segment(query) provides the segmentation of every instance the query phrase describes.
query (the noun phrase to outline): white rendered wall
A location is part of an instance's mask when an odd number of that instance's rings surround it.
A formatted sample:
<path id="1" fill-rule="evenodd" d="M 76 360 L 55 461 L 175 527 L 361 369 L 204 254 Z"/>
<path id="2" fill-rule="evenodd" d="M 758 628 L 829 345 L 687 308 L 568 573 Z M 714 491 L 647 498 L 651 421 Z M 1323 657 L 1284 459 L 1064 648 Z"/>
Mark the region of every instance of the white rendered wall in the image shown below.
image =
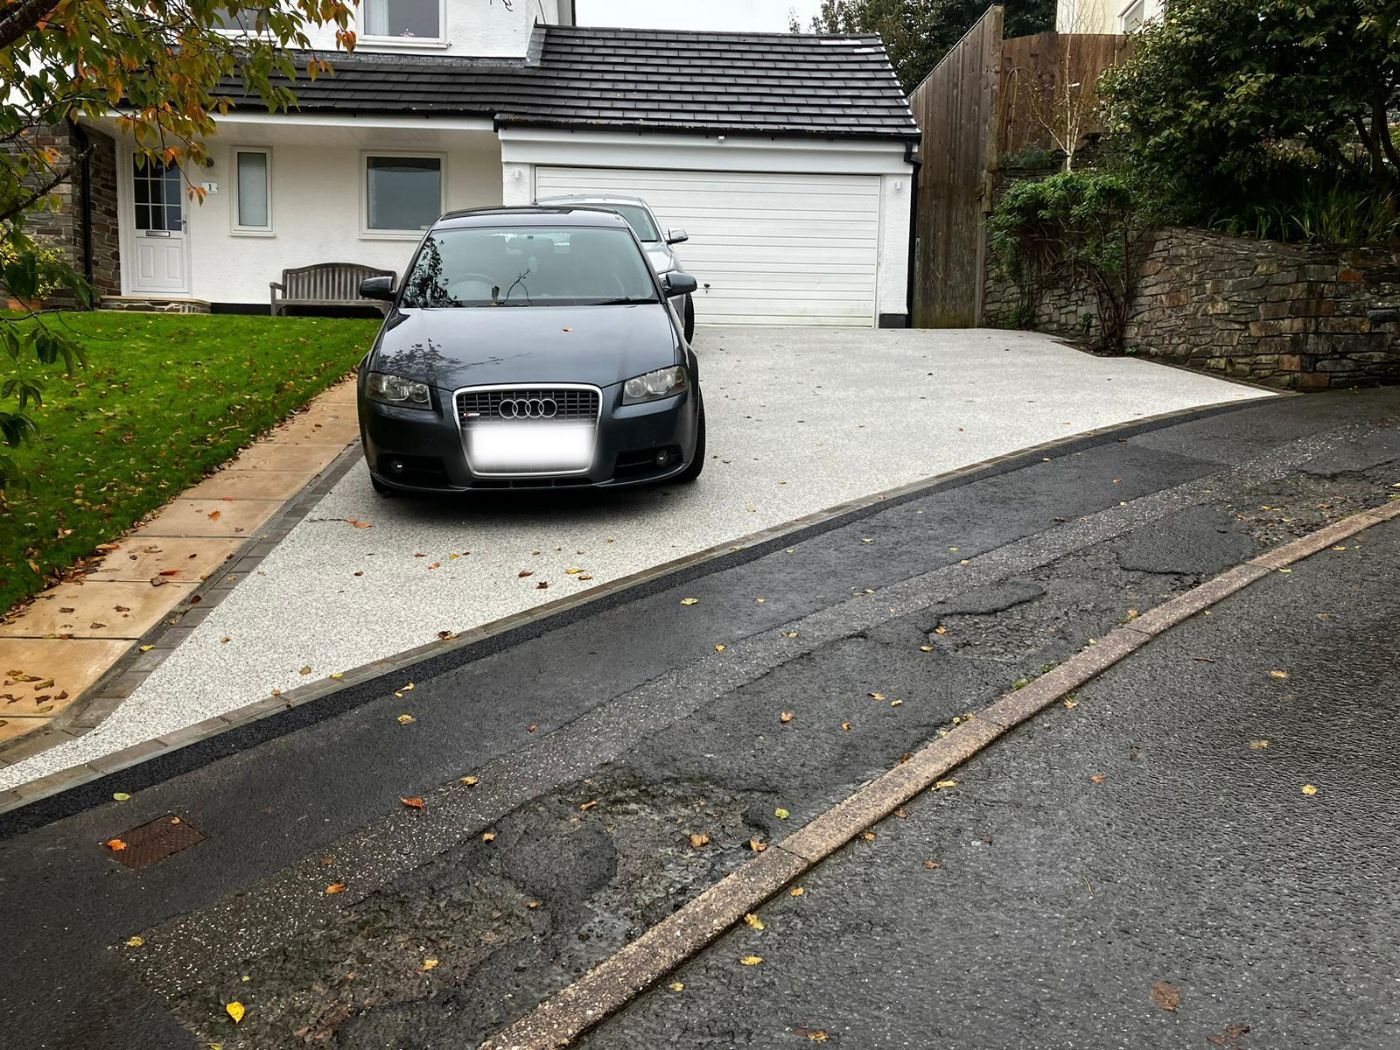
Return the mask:
<path id="1" fill-rule="evenodd" d="M 322 262 L 353 262 L 403 271 L 421 235 L 389 235 L 362 231 L 363 157 L 367 150 L 443 155 L 445 210 L 501 204 L 500 148 L 493 133 L 473 131 L 409 132 L 349 130 L 335 137 L 330 129 L 295 131 L 284 126 L 276 128 L 239 127 L 219 136 L 210 144 L 215 166 L 190 175 L 195 182 L 216 182 L 220 190 L 201 203 L 187 202 L 191 282 L 190 295 L 210 302 L 268 304 L 269 282 L 280 279 L 282 269 Z M 235 145 L 268 147 L 272 150 L 271 175 L 272 235 L 235 234 L 232 229 L 236 197 L 232 156 Z M 128 202 L 123 201 L 123 223 L 130 227 Z M 308 145 L 304 140 L 313 136 L 334 141 Z"/>
<path id="2" fill-rule="evenodd" d="M 364 15 L 358 11 L 351 25 L 359 35 L 356 53 L 381 52 L 525 57 L 535 20 L 552 25 L 557 21 L 557 0 L 515 0 L 509 9 L 501 0 L 443 0 L 444 39 L 440 41 L 383 39 L 364 37 Z M 333 27 L 321 27 L 308 33 L 313 47 L 333 51 L 336 45 Z"/>

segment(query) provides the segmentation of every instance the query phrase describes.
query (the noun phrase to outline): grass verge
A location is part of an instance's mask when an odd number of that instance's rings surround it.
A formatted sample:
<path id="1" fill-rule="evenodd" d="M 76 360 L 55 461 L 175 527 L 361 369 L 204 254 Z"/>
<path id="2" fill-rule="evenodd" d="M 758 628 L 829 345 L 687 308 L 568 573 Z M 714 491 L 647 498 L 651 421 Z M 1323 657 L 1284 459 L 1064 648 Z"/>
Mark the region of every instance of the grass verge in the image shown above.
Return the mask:
<path id="1" fill-rule="evenodd" d="M 229 458 L 244 445 L 350 371 L 368 349 L 377 325 L 375 320 L 208 315 L 157 315 L 111 312 L 52 315 L 48 323 L 63 326 L 85 345 L 89 365 L 70 377 L 54 374 L 45 381 L 44 404 L 33 415 L 41 433 L 14 453 L 29 486 L 13 486 L 0 497 L 0 612 L 29 596 Z"/>

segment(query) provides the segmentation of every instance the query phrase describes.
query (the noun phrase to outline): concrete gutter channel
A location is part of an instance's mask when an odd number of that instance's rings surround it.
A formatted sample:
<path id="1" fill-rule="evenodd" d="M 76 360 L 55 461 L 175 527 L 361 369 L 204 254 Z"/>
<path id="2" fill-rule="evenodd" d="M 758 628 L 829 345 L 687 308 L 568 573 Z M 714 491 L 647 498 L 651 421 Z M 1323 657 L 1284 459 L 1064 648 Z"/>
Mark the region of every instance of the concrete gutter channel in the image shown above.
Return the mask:
<path id="1" fill-rule="evenodd" d="M 1400 501 L 1341 520 L 1250 560 L 1170 600 L 1107 635 L 1018 690 L 1011 691 L 823 813 L 707 889 L 509 1027 L 481 1044 L 481 1050 L 552 1050 L 567 1044 L 628 1004 L 635 997 L 763 905 L 778 892 L 922 792 L 929 790 L 994 741 L 1064 698 L 1170 629 L 1265 577 L 1383 522 L 1400 519 Z"/>
<path id="2" fill-rule="evenodd" d="M 429 678 L 448 661 L 455 665 L 516 645 L 595 612 L 763 557 L 783 547 L 850 524 L 899 504 L 1016 470 L 1051 456 L 1063 456 L 1185 422 L 1258 407 L 1260 403 L 1235 401 L 1176 411 L 1059 439 L 858 499 L 679 558 L 461 633 L 250 704 L 78 766 L 34 780 L 0 794 L 0 821 L 0 839 L 105 802 L 112 792 L 108 779 L 121 773 L 121 791 L 138 790 L 351 709 L 390 691 L 405 672 Z M 218 602 L 229 594 L 362 457 L 356 445 L 346 450 L 282 509 L 239 554 L 238 560 L 200 586 L 177 614 L 162 620 L 53 726 L 0 751 L 0 763 L 10 764 L 92 729 L 120 705 Z"/>

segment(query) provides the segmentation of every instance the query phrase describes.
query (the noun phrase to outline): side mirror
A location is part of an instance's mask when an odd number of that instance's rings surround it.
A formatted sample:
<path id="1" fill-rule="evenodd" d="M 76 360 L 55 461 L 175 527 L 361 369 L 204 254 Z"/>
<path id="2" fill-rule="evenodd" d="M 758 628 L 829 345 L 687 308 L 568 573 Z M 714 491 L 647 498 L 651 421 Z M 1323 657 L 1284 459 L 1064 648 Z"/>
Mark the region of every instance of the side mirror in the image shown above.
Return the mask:
<path id="1" fill-rule="evenodd" d="M 668 297 L 680 297 L 695 292 L 698 287 L 697 279 L 691 275 L 677 271 L 664 275 L 662 279 L 663 287 Z"/>
<path id="2" fill-rule="evenodd" d="M 688 241 L 688 234 L 683 230 L 667 230 L 666 244 L 672 245 Z"/>
<path id="3" fill-rule="evenodd" d="M 376 276 L 362 280 L 359 286 L 359 294 L 361 298 L 376 300 L 392 301 L 394 294 L 394 278 L 389 276 Z"/>

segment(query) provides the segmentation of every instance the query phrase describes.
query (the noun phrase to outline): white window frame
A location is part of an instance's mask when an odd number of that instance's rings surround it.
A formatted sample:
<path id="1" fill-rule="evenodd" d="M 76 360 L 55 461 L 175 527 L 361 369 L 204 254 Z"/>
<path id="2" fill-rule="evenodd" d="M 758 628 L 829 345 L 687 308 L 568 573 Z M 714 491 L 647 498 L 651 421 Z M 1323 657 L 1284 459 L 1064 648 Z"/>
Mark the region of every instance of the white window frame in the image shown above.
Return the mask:
<path id="1" fill-rule="evenodd" d="M 1141 28 L 1147 22 L 1147 5 L 1146 0 L 1131 0 L 1120 11 L 1118 19 L 1118 29 L 1120 33 L 1129 33 Z M 1137 25 L 1129 28 L 1127 22 L 1135 12 L 1138 17 Z"/>
<path id="2" fill-rule="evenodd" d="M 230 197 L 230 224 L 231 234 L 235 236 L 258 237 L 275 237 L 275 231 L 273 181 L 273 171 L 274 159 L 271 147 L 261 146 L 232 146 L 230 150 L 230 162 L 232 190 Z M 267 226 L 245 226 L 239 222 L 239 205 L 240 199 L 238 155 L 244 153 L 261 153 L 266 159 Z"/>
<path id="3" fill-rule="evenodd" d="M 438 0 L 439 35 L 433 38 L 370 35 L 367 31 L 362 31 L 367 23 L 368 17 L 362 0 L 356 17 L 357 43 L 376 49 L 403 50 L 427 49 L 431 48 L 442 49 L 451 46 L 447 36 L 447 0 Z"/>
<path id="4" fill-rule="evenodd" d="M 448 178 L 448 159 L 446 153 L 429 150 L 367 149 L 360 152 L 358 182 L 360 239 L 373 240 L 420 241 L 426 233 L 427 229 L 403 230 L 389 230 L 370 228 L 369 222 L 368 177 L 368 162 L 369 158 L 394 157 L 403 157 L 415 159 L 436 159 L 439 163 L 439 193 L 438 215 L 445 213 Z"/>

